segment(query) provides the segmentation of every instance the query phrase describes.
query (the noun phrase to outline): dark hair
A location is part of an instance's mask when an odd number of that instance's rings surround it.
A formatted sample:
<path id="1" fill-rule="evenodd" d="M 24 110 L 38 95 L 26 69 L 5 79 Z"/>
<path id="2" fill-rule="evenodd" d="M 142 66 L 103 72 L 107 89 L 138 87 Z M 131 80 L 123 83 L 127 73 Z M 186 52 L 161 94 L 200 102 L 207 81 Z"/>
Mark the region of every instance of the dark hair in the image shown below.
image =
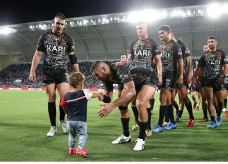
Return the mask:
<path id="1" fill-rule="evenodd" d="M 126 54 L 122 54 L 119 56 L 124 56 L 122 55 L 128 56 Z"/>
<path id="2" fill-rule="evenodd" d="M 61 20 L 65 20 L 65 16 L 61 13 L 57 13 L 55 16 L 55 18 L 60 18 Z"/>
<path id="3" fill-rule="evenodd" d="M 101 61 L 96 61 L 91 67 L 90 72 L 92 72 L 98 68 L 101 62 L 102 64 L 102 61 Z"/>
<path id="4" fill-rule="evenodd" d="M 169 25 L 164 25 L 160 26 L 158 30 L 163 30 L 169 32 L 171 32 L 171 29 Z"/>
<path id="5" fill-rule="evenodd" d="M 215 36 L 209 36 L 208 39 L 212 39 L 217 40 Z"/>
<path id="6" fill-rule="evenodd" d="M 71 73 L 68 77 L 68 81 L 70 85 L 74 88 L 77 88 L 78 87 L 84 82 L 85 78 L 83 74 L 79 72 L 75 72 Z"/>

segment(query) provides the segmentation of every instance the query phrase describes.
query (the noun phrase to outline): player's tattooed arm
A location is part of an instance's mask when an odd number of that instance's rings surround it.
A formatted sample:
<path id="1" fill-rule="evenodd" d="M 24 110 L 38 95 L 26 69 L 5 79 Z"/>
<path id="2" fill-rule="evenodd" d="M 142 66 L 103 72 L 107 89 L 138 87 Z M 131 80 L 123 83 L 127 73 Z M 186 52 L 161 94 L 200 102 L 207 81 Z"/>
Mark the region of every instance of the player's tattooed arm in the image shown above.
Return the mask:
<path id="1" fill-rule="evenodd" d="M 192 70 L 193 69 L 192 64 L 192 60 L 191 56 L 188 56 L 187 59 L 187 74 L 189 74 Z"/>
<path id="2" fill-rule="evenodd" d="M 187 73 L 186 71 L 187 75 L 187 82 L 190 83 L 192 79 L 193 73 L 192 59 L 191 56 L 188 56 L 186 60 L 187 60 Z"/>
<path id="3" fill-rule="evenodd" d="M 223 64 L 223 66 L 221 67 L 223 67 L 221 76 L 220 76 L 219 80 L 219 84 L 224 84 L 226 75 L 227 75 L 227 68 L 228 70 L 227 64 Z"/>
<path id="4" fill-rule="evenodd" d="M 160 55 L 156 55 L 155 57 L 155 61 L 157 69 L 158 76 L 159 80 L 158 85 L 160 86 L 162 83 L 162 64 Z"/>
<path id="5" fill-rule="evenodd" d="M 98 115 L 101 117 L 106 117 L 112 110 L 118 106 L 127 106 L 132 99 L 133 99 L 136 94 L 134 82 L 132 81 L 127 82 L 124 86 L 124 88 L 122 92 L 121 96 L 111 103 L 103 104 L 100 105 L 104 107 L 102 109 L 98 111 Z"/>
<path id="6" fill-rule="evenodd" d="M 180 88 L 183 84 L 183 74 L 184 70 L 183 59 L 178 59 L 179 75 L 178 84 Z"/>
<path id="7" fill-rule="evenodd" d="M 133 60 L 133 56 L 134 55 L 130 54 L 128 56 L 128 61 L 129 61 Z"/>
<path id="8" fill-rule="evenodd" d="M 42 54 L 42 52 L 40 51 L 36 51 L 33 57 L 32 63 L 30 71 L 29 80 L 33 82 L 35 82 L 36 78 L 36 76 L 35 71 L 38 65 L 40 60 L 41 60 Z"/>

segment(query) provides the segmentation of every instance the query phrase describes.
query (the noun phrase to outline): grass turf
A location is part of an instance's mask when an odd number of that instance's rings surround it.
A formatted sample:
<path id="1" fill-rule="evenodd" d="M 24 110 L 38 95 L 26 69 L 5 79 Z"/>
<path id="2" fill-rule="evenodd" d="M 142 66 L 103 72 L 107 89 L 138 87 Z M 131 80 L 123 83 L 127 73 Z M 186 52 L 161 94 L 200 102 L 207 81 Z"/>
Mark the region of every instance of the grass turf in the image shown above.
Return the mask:
<path id="1" fill-rule="evenodd" d="M 47 137 L 46 134 L 49 130 L 50 126 L 47 108 L 47 103 L 45 91 L 6 91 L 2 90 L 0 93 L 0 161 L 68 161 L 79 162 L 98 161 L 132 161 L 136 162 L 143 161 L 228 161 L 228 143 L 227 139 L 228 133 L 228 125 L 224 113 L 222 113 L 222 125 L 214 129 L 206 129 L 209 122 L 203 123 L 197 121 L 202 118 L 202 110 L 198 111 L 194 110 L 195 122 L 195 127 L 186 127 L 188 120 L 188 114 L 186 108 L 184 111 L 182 121 L 177 124 L 177 129 L 158 133 L 146 138 L 146 145 L 145 150 L 138 152 L 132 151 L 138 135 L 138 131 L 134 132 L 130 130 L 132 138 L 132 142 L 126 144 L 112 145 L 111 141 L 117 138 L 122 132 L 118 109 L 115 109 L 107 118 L 98 118 L 97 111 L 102 108 L 98 105 L 103 102 L 98 102 L 97 99 L 92 99 L 88 104 L 88 118 L 87 122 L 88 128 L 88 139 L 86 145 L 86 149 L 90 156 L 86 159 L 75 155 L 68 156 L 68 134 L 63 134 L 59 124 L 57 124 L 58 132 L 54 137 Z M 156 94 L 156 98 L 154 110 L 152 117 L 152 128 L 156 125 L 158 118 L 159 103 L 158 94 Z M 131 121 L 130 119 L 130 129 L 134 122 L 133 112 L 130 108 Z M 57 123 L 59 113 L 57 110 Z"/>

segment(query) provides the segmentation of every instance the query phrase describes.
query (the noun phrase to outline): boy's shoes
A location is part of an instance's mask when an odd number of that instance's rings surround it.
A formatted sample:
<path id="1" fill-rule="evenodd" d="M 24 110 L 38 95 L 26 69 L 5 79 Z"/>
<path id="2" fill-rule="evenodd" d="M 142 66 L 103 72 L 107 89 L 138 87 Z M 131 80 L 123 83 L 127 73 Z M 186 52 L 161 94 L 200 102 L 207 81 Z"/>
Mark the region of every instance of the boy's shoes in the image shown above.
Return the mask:
<path id="1" fill-rule="evenodd" d="M 86 150 L 84 149 L 77 148 L 76 151 L 76 155 L 81 156 L 85 158 L 88 158 L 89 155 L 88 155 Z"/>
<path id="2" fill-rule="evenodd" d="M 76 153 L 76 152 L 75 148 L 69 148 L 69 155 L 72 155 Z"/>

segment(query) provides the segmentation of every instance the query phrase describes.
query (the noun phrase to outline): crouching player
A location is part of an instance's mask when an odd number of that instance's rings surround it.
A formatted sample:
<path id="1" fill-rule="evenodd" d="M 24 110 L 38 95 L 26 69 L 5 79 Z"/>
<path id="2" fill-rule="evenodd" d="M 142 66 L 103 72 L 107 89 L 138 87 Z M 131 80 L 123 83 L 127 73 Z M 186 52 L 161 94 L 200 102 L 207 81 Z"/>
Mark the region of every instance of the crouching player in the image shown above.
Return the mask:
<path id="1" fill-rule="evenodd" d="M 87 126 L 86 122 L 87 118 L 87 102 L 93 98 L 100 97 L 100 93 L 90 93 L 82 90 L 84 81 L 85 78 L 83 74 L 79 72 L 75 72 L 71 74 L 70 74 L 68 78 L 68 80 L 69 84 L 73 87 L 73 91 L 71 92 L 66 93 L 62 99 L 60 104 L 63 108 L 65 111 L 67 115 L 67 125 L 69 133 L 69 153 L 70 155 L 75 154 L 80 155 L 84 157 L 88 157 L 87 151 L 84 148 L 86 143 L 87 137 Z M 79 138 L 78 143 L 78 147 L 75 151 L 75 139 L 78 134 Z"/>
<path id="2" fill-rule="evenodd" d="M 129 131 L 129 122 L 130 116 L 128 110 L 128 104 L 135 98 L 136 106 L 138 113 L 139 135 L 137 141 L 136 139 L 136 144 L 133 150 L 140 151 L 144 149 L 145 145 L 145 132 L 147 125 L 148 119 L 147 106 L 149 105 L 149 101 L 155 91 L 158 83 L 158 78 L 156 73 L 146 69 L 147 68 L 143 68 L 144 64 L 140 67 L 134 67 L 134 63 L 130 66 L 124 66 L 118 65 L 116 66 L 108 62 L 98 61 L 93 64 L 91 68 L 91 72 L 96 79 L 97 80 L 101 80 L 105 85 L 106 92 L 104 98 L 103 96 L 101 100 L 107 104 L 102 104 L 103 108 L 98 111 L 99 116 L 106 117 L 114 108 L 119 107 L 120 115 L 121 120 L 123 129 L 123 134 L 119 136 L 116 140 L 112 141 L 112 144 L 117 144 L 126 143 L 131 141 L 131 137 Z M 113 93 L 113 84 L 122 85 L 123 90 L 120 96 L 115 100 L 111 102 L 112 97 Z"/>

